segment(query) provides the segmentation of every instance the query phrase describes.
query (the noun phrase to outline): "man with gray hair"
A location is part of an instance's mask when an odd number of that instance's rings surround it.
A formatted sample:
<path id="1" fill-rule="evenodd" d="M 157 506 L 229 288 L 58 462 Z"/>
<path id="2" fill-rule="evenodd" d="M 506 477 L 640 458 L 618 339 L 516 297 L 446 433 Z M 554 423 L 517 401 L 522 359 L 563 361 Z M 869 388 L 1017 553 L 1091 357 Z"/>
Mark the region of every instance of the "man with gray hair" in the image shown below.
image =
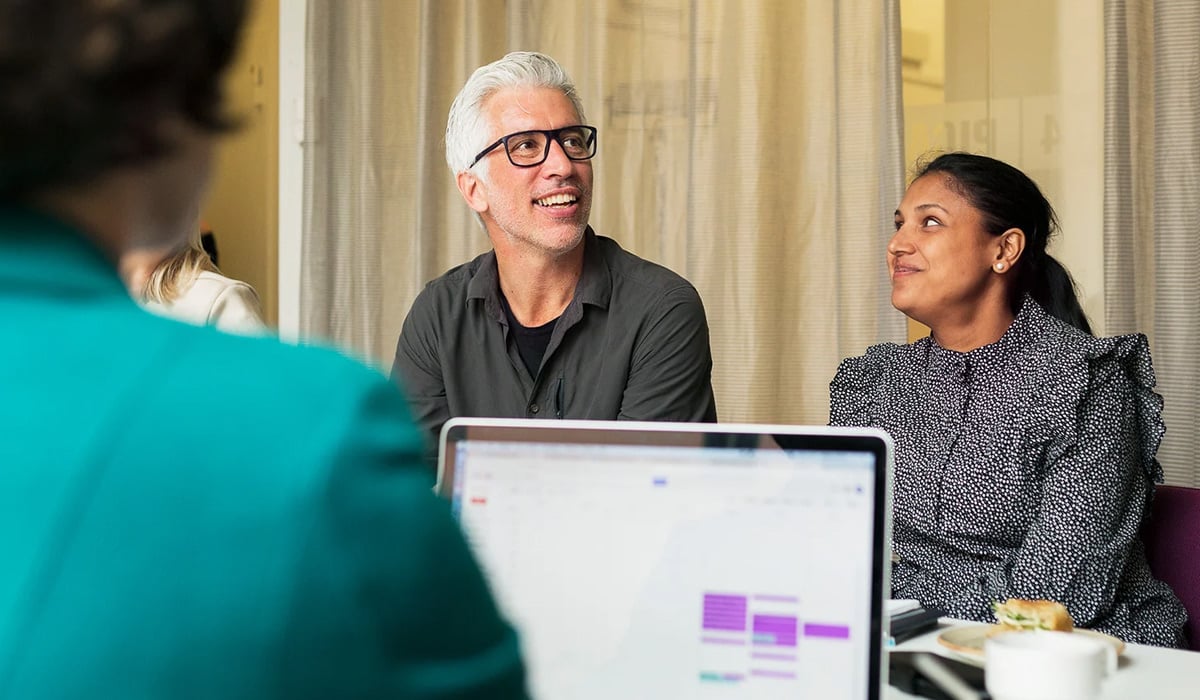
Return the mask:
<path id="1" fill-rule="evenodd" d="M 454 416 L 705 421 L 716 421 L 707 320 L 700 297 L 692 284 L 668 269 L 637 257 L 588 227 L 593 181 L 591 161 L 597 150 L 597 129 L 584 124 L 583 108 L 573 83 L 559 64 L 544 54 L 516 51 L 475 71 L 451 105 L 446 134 L 447 160 L 463 198 L 482 223 L 494 249 L 430 282 L 413 303 L 399 338 L 392 374 L 408 395 L 416 419 L 436 438 L 444 421 Z"/>

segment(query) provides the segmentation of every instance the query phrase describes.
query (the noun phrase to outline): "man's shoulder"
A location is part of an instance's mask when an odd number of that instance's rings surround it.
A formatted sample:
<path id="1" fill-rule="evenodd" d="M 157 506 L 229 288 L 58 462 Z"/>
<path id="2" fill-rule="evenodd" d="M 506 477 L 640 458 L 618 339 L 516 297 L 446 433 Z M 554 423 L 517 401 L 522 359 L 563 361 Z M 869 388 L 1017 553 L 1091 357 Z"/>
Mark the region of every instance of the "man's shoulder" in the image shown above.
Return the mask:
<path id="1" fill-rule="evenodd" d="M 427 282 L 414 301 L 409 313 L 420 312 L 443 314 L 464 304 L 469 297 L 479 295 L 480 282 L 475 279 L 488 264 L 495 268 L 495 253 L 489 250 L 464 263 L 456 265 L 437 277 Z"/>
<path id="2" fill-rule="evenodd" d="M 448 294 L 456 294 L 465 293 L 472 279 L 478 274 L 482 267 L 495 259 L 495 252 L 490 250 L 478 255 L 469 261 L 453 266 L 445 272 L 426 283 L 423 293 Z"/>
<path id="3" fill-rule="evenodd" d="M 680 274 L 663 265 L 643 258 L 621 247 L 619 243 L 612 238 L 596 235 L 597 250 L 605 261 L 615 282 L 619 282 L 635 286 L 639 293 L 664 293 L 675 291 L 693 294 L 697 293 L 693 284 Z"/>

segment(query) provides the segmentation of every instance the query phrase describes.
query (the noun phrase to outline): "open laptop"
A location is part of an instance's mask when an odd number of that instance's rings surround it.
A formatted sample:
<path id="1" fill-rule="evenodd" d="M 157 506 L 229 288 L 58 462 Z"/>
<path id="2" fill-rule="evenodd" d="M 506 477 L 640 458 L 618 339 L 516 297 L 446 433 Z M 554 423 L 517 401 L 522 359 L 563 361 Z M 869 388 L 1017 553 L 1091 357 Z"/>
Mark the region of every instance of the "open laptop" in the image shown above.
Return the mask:
<path id="1" fill-rule="evenodd" d="M 447 498 L 488 578 L 502 611 L 519 630 L 533 696 L 543 700 L 637 698 L 807 698 L 864 700 L 880 698 L 886 681 L 882 661 L 888 592 L 891 441 L 877 430 L 789 426 L 484 419 L 453 419 L 441 433 L 438 491 Z"/>

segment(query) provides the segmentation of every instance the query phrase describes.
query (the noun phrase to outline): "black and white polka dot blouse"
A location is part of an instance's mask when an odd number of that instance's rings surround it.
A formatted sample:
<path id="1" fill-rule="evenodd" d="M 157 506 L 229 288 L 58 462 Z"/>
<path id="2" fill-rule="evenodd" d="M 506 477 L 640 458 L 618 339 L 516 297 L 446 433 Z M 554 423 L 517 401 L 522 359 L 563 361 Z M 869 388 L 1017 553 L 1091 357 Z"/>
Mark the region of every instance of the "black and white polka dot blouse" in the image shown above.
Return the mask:
<path id="1" fill-rule="evenodd" d="M 1028 297 L 1012 325 L 998 342 L 964 353 L 943 349 L 929 337 L 909 345 L 884 344 L 871 347 L 865 356 L 844 360 L 831 385 L 831 424 L 885 428 L 896 440 L 893 547 L 900 560 L 893 567 L 892 596 L 916 599 L 963 619 L 993 621 L 990 602 L 1010 597 L 1055 599 L 1065 604 L 1079 626 L 1105 631 L 1127 641 L 1167 646 L 1182 646 L 1183 607 L 1167 585 L 1151 577 L 1138 533 L 1161 468 L 1155 457 L 1164 429 L 1147 341 L 1141 334 L 1099 339 L 1052 318 Z"/>

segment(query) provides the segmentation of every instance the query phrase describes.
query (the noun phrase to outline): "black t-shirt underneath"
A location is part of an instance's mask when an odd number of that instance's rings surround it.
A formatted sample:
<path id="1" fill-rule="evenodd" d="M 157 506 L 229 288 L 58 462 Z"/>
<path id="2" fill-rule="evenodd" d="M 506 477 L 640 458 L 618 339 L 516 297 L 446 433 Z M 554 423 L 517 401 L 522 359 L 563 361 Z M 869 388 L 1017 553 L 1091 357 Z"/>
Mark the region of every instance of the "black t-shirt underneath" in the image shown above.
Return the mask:
<path id="1" fill-rule="evenodd" d="M 500 299 L 512 333 L 516 342 L 519 354 L 531 377 L 536 377 L 558 319 L 554 319 L 547 323 L 537 327 L 527 327 L 520 324 L 516 319 L 506 298 L 500 293 Z"/>

